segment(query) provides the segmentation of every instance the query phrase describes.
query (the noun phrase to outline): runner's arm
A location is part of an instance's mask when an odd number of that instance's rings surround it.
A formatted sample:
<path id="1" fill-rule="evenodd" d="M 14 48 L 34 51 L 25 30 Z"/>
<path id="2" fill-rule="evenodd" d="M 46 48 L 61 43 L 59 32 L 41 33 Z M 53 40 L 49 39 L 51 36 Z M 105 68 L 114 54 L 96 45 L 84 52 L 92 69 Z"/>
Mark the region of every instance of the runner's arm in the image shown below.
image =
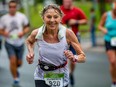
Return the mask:
<path id="1" fill-rule="evenodd" d="M 107 32 L 107 30 L 104 26 L 106 20 L 107 14 L 108 13 L 104 13 L 102 17 L 98 26 L 99 31 L 100 29 L 105 35 Z"/>
<path id="2" fill-rule="evenodd" d="M 71 46 L 72 44 L 72 46 L 75 50 L 78 56 L 76 57 L 78 57 L 76 61 L 80 63 L 85 62 L 85 55 L 79 43 L 77 38 L 73 32 L 74 31 L 70 30 L 67 29 L 66 33 L 67 41 Z"/>
<path id="3" fill-rule="evenodd" d="M 29 24 L 28 24 L 23 27 L 23 31 L 18 33 L 18 35 L 20 38 L 27 34 L 28 33 L 30 28 Z"/>
<path id="4" fill-rule="evenodd" d="M 6 30 L 5 32 L 6 28 L 5 30 L 6 27 L 4 22 L 4 18 L 2 16 L 0 19 L 0 35 L 5 36 L 3 37 L 8 37 L 9 35 L 9 34 Z"/>
<path id="5" fill-rule="evenodd" d="M 82 11 L 84 10 L 79 9 L 79 20 L 77 20 L 77 23 L 81 25 L 87 24 L 88 21 L 86 16 L 84 12 Z"/>
<path id="6" fill-rule="evenodd" d="M 29 53 L 27 54 L 26 59 L 29 64 L 32 64 L 34 59 L 34 44 L 37 40 L 35 38 L 37 34 L 38 30 L 39 29 L 35 30 L 34 30 L 28 38 L 27 37 L 26 43 L 28 50 Z"/>
<path id="7" fill-rule="evenodd" d="M 26 44 L 29 52 L 33 52 L 34 46 L 35 41 L 36 42 L 35 36 L 36 37 L 38 30 L 37 28 L 36 30 L 32 31 L 31 35 L 27 37 L 29 38 L 26 39 Z"/>
<path id="8" fill-rule="evenodd" d="M 23 31 L 24 35 L 28 33 L 30 28 L 30 24 L 28 19 L 24 14 L 23 23 Z"/>
<path id="9" fill-rule="evenodd" d="M 20 38 L 27 34 L 29 32 L 30 28 L 30 24 L 28 18 L 24 15 L 22 15 L 22 18 L 23 22 L 22 20 L 23 27 L 23 31 L 21 32 L 19 32 L 18 37 L 20 37 Z"/>
<path id="10" fill-rule="evenodd" d="M 74 25 L 79 24 L 80 25 L 87 24 L 87 19 L 76 20 L 74 19 L 70 19 L 68 23 L 70 25 Z"/>
<path id="11" fill-rule="evenodd" d="M 77 24 L 82 25 L 87 24 L 87 19 L 80 19 L 82 20 L 77 20 Z"/>
<path id="12" fill-rule="evenodd" d="M 30 28 L 30 25 L 28 24 L 25 26 L 24 27 L 23 31 L 24 35 L 28 33 Z"/>
<path id="13" fill-rule="evenodd" d="M 3 37 L 8 37 L 9 35 L 9 33 L 4 30 L 6 29 L 0 29 L 0 35 L 5 36 Z"/>

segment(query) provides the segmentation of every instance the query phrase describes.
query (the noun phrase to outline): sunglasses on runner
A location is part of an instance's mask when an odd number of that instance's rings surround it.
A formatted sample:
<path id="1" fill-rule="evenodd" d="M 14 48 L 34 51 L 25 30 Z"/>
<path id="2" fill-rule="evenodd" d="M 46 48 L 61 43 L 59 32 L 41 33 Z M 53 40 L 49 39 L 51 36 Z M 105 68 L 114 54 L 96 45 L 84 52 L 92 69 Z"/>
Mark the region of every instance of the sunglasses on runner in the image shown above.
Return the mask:
<path id="1" fill-rule="evenodd" d="M 16 8 L 18 6 L 9 6 L 9 8 Z"/>

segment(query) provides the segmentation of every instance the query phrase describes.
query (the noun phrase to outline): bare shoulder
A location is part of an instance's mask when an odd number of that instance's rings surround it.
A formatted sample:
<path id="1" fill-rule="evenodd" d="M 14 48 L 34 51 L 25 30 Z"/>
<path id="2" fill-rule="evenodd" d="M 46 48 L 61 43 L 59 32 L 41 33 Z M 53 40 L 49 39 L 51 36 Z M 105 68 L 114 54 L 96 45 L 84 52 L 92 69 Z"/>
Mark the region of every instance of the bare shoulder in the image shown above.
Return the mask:
<path id="1" fill-rule="evenodd" d="M 38 29 L 35 29 L 35 31 L 34 29 L 28 37 L 26 41 L 28 43 L 29 42 L 33 43 L 37 40 L 35 38 L 38 32 Z"/>
<path id="2" fill-rule="evenodd" d="M 107 16 L 107 12 L 105 12 L 102 16 L 102 18 L 106 18 Z"/>
<path id="3" fill-rule="evenodd" d="M 74 35 L 74 33 L 71 29 L 67 29 L 66 32 L 66 37 L 70 37 Z"/>
<path id="4" fill-rule="evenodd" d="M 73 31 L 69 29 L 67 29 L 66 32 L 66 37 L 68 44 L 72 44 L 70 43 L 73 42 L 77 41 L 77 39 Z"/>

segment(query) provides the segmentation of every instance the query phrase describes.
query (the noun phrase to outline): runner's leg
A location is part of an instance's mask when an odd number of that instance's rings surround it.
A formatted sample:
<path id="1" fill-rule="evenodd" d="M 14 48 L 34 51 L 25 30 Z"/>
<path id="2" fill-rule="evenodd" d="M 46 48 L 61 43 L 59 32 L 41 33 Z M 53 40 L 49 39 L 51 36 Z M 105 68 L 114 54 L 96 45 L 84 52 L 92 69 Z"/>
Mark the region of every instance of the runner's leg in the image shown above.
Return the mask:
<path id="1" fill-rule="evenodd" d="M 17 74 L 18 78 L 20 78 L 20 74 L 18 70 L 19 66 L 20 68 L 23 62 L 22 60 L 24 52 L 24 44 L 18 47 L 15 47 L 16 54 L 17 58 Z"/>
<path id="2" fill-rule="evenodd" d="M 13 46 L 10 44 L 6 42 L 5 41 L 5 46 L 9 57 L 10 63 L 10 70 L 14 80 L 14 83 L 12 84 L 16 83 L 17 84 L 18 83 L 17 72 L 17 59 L 14 46 Z"/>
<path id="3" fill-rule="evenodd" d="M 110 71 L 112 79 L 113 84 L 116 84 L 116 51 L 114 50 L 108 50 L 107 53 L 109 59 L 110 65 Z"/>

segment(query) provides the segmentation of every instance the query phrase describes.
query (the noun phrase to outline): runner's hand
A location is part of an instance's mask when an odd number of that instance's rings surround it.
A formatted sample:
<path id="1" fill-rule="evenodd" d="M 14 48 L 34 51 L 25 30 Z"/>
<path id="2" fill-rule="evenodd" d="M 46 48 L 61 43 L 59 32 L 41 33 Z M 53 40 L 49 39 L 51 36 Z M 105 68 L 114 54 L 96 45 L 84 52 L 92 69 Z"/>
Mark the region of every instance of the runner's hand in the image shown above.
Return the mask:
<path id="1" fill-rule="evenodd" d="M 74 57 L 73 53 L 69 50 L 65 50 L 67 51 L 64 51 L 65 56 L 70 60 L 73 61 Z"/>
<path id="2" fill-rule="evenodd" d="M 34 53 L 29 53 L 28 55 L 27 53 L 26 59 L 29 64 L 32 64 L 34 59 Z"/>
<path id="3" fill-rule="evenodd" d="M 69 25 L 73 25 L 77 24 L 77 20 L 73 19 L 70 19 L 68 23 Z"/>
<path id="4" fill-rule="evenodd" d="M 105 34 L 109 33 L 108 32 L 107 29 L 104 29 L 103 32 Z"/>
<path id="5" fill-rule="evenodd" d="M 9 32 L 6 32 L 5 30 L 4 35 L 5 37 L 9 37 Z"/>
<path id="6" fill-rule="evenodd" d="M 19 34 L 18 32 L 18 37 L 21 38 L 25 35 L 23 34 L 25 33 L 21 32 Z"/>

